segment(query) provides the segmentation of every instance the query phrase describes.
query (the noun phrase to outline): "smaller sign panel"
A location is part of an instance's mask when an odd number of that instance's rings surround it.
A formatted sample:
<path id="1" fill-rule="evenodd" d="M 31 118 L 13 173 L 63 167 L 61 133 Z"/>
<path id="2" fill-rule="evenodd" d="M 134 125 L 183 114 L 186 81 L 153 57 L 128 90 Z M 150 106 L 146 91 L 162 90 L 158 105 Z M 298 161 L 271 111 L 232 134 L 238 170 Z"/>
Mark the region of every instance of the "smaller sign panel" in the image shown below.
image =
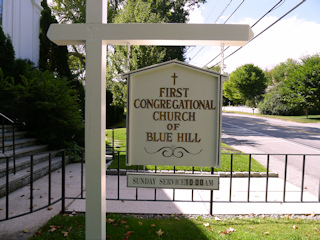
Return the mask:
<path id="1" fill-rule="evenodd" d="M 213 190 L 219 190 L 219 176 L 214 175 L 186 174 L 154 174 L 132 173 L 127 173 L 127 187 L 140 188 L 151 188 L 174 189 L 192 189 Z"/>

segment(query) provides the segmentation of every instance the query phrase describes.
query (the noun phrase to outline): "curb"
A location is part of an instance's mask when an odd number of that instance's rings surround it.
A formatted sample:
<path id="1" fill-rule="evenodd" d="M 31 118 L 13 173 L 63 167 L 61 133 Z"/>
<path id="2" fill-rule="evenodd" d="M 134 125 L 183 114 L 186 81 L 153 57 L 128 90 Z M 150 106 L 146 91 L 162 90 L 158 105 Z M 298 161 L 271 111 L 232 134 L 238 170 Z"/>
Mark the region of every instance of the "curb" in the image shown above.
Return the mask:
<path id="1" fill-rule="evenodd" d="M 181 171 L 165 170 L 160 170 L 156 172 L 158 173 L 169 174 L 199 174 L 208 175 L 212 174 L 210 172 L 206 172 L 194 171 L 195 172 L 189 171 Z M 155 173 L 155 171 L 153 170 L 132 170 L 120 169 L 119 174 L 120 175 L 127 175 L 127 173 L 147 173 L 145 174 Z M 231 177 L 235 177 L 239 178 L 244 177 L 249 177 L 249 172 L 233 172 Z M 264 172 L 251 172 L 250 177 L 262 177 L 266 178 L 268 173 Z M 231 176 L 230 172 L 215 172 L 214 175 L 218 175 L 220 177 L 229 177 Z M 107 175 L 118 175 L 118 170 L 116 169 L 107 169 Z M 267 177 L 278 177 L 278 173 L 274 172 L 269 172 Z"/>

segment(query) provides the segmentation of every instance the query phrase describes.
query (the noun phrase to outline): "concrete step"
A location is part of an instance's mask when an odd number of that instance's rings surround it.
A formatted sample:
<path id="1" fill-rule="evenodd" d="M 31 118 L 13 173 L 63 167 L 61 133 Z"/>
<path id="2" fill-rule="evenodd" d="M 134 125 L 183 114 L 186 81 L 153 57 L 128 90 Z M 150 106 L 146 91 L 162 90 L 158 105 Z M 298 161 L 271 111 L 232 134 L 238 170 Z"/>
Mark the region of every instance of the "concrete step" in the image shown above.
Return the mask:
<path id="1" fill-rule="evenodd" d="M 24 139 L 19 139 L 15 140 L 15 147 L 16 151 L 17 149 L 31 146 L 36 145 L 37 141 L 37 139 L 35 138 L 22 138 Z M 11 141 L 5 141 L 4 144 L 4 151 L 6 152 L 10 150 L 13 150 L 13 141 L 9 140 Z"/>
<path id="2" fill-rule="evenodd" d="M 15 163 L 16 166 L 15 171 L 17 172 L 27 168 L 30 167 L 31 161 L 31 157 L 29 156 L 22 156 L 24 157 L 16 158 Z M 33 160 L 34 164 L 38 164 L 38 163 L 46 161 L 48 162 L 50 153 L 51 155 L 51 159 L 55 158 L 56 152 L 42 152 L 44 153 L 37 154 L 33 156 Z M 0 163 L 0 178 L 6 176 L 6 162 L 2 163 Z M 9 163 L 9 174 L 15 173 L 14 172 L 14 162 L 12 158 L 10 158 Z"/>
<path id="3" fill-rule="evenodd" d="M 14 135 L 15 139 L 16 140 L 21 139 L 26 137 L 27 133 L 26 131 L 19 131 L 14 133 L 16 134 Z M 13 136 L 12 132 L 5 132 L 4 135 L 4 141 L 10 141 L 12 141 L 13 137 Z M 0 142 L 2 142 L 3 141 L 2 139 L 3 135 L 1 133 L 0 136 Z"/>
<path id="4" fill-rule="evenodd" d="M 3 128 L 1 123 L 0 126 L 0 134 L 2 134 L 2 132 L 6 132 L 4 133 L 8 132 L 12 132 L 13 128 L 12 125 L 4 125 Z M 14 128 L 15 132 L 18 131 L 18 126 L 16 125 L 14 125 Z"/>
<path id="5" fill-rule="evenodd" d="M 20 188 L 29 184 L 31 180 L 31 170 L 30 166 L 26 168 L 23 168 L 25 169 L 19 171 L 14 174 L 10 174 L 9 177 L 9 193 L 10 193 Z M 45 161 L 37 164 L 34 164 L 33 171 L 33 179 L 34 181 L 48 174 L 49 172 L 49 168 L 48 163 L 49 162 Z M 52 172 L 58 169 L 62 166 L 62 158 L 60 157 L 54 157 L 52 160 L 51 166 L 51 170 Z M 6 195 L 6 177 L 2 177 L 1 179 L 0 177 L 0 198 Z"/>
<path id="6" fill-rule="evenodd" d="M 34 138 L 26 138 L 28 132 L 18 131 L 16 124 L 14 127 L 15 135 L 14 133 L 15 142 L 12 141 L 13 137 L 12 133 L 13 129 L 13 125 L 5 125 L 3 128 L 0 124 L 0 198 L 6 195 L 7 167 L 6 162 L 9 157 L 9 167 L 8 171 L 9 183 L 8 181 L 9 187 L 8 192 L 10 193 L 20 188 L 29 184 L 32 177 L 34 181 L 48 174 L 49 172 L 49 153 L 47 150 L 48 145 L 37 145 L 37 140 Z M 56 156 L 58 151 L 51 151 L 51 171 L 54 171 L 62 166 L 62 158 Z M 31 178 L 31 155 L 33 155 L 33 173 Z M 4 143 L 4 149 L 3 149 L 2 143 Z M 15 148 L 15 152 L 13 152 L 13 148 Z M 14 161 L 15 163 L 15 171 L 14 168 Z"/>
<path id="7" fill-rule="evenodd" d="M 48 146 L 46 145 L 33 145 L 35 146 L 30 146 L 22 148 L 16 149 L 15 152 L 16 158 L 33 155 L 33 154 L 37 154 L 41 152 L 46 152 Z M 3 155 L 3 153 L 0 153 L 0 163 L 5 163 L 6 161 L 6 157 L 13 157 L 13 151 L 11 150 L 10 151 L 6 151 Z"/>

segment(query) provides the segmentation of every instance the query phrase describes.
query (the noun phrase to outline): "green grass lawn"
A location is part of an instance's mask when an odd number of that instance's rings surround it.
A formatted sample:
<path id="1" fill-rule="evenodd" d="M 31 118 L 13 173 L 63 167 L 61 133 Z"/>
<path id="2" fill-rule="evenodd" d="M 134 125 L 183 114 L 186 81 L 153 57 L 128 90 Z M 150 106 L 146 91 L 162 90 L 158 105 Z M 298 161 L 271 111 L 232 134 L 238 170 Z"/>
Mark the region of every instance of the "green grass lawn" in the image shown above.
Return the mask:
<path id="1" fill-rule="evenodd" d="M 308 115 L 308 118 L 306 118 L 306 115 L 298 116 L 288 116 L 270 115 L 266 115 L 260 114 L 254 113 L 256 114 L 240 112 L 230 111 L 224 111 L 222 112 L 231 113 L 235 113 L 249 115 L 264 117 L 269 118 L 281 119 L 282 120 L 295 122 L 302 123 L 320 123 L 320 115 Z"/>
<path id="2" fill-rule="evenodd" d="M 264 115 L 258 115 L 260 116 L 272 118 L 275 118 L 283 120 L 296 122 L 303 123 L 319 123 L 320 121 L 320 115 L 309 115 L 307 119 L 305 115 L 301 116 L 282 116 Z"/>
<path id="3" fill-rule="evenodd" d="M 126 128 L 118 128 L 114 130 L 114 137 L 121 146 L 121 147 L 117 149 L 119 152 L 120 165 L 120 169 L 137 169 L 137 166 L 126 166 Z M 231 158 L 229 153 L 240 153 L 239 151 L 234 149 L 223 143 L 221 143 L 222 153 L 226 153 L 221 155 L 221 168 L 217 169 L 215 167 L 215 171 L 230 171 L 231 162 Z M 233 161 L 233 171 L 248 172 L 249 168 L 249 155 L 239 155 L 235 154 Z M 265 168 L 258 162 L 252 158 L 251 165 L 251 172 L 266 172 L 266 168 Z M 116 153 L 115 159 L 108 168 L 111 169 L 118 169 L 118 156 Z M 157 166 L 157 170 L 172 170 L 175 168 L 172 166 Z M 184 166 L 178 166 L 174 169 L 181 170 L 192 171 L 192 167 Z M 112 139 L 112 129 L 106 130 L 106 135 L 109 143 Z M 146 165 L 145 168 L 147 170 L 155 170 L 155 165 Z M 211 171 L 211 167 L 205 167 L 201 170 L 206 171 Z M 194 170 L 196 171 L 200 171 L 200 167 L 195 167 Z M 139 166 L 140 171 L 144 166 Z"/>
<path id="4" fill-rule="evenodd" d="M 161 216 L 161 218 L 154 217 L 150 218 L 142 218 L 132 215 L 109 214 L 106 219 L 107 233 L 106 239 L 136 239 L 138 240 L 145 239 L 192 240 L 231 239 L 251 240 L 262 239 L 320 239 L 320 221 L 297 218 L 290 218 L 288 215 L 278 219 L 257 217 L 251 218 L 233 218 L 217 219 L 213 218 L 207 219 L 196 217 L 190 219 L 181 215 Z M 63 239 L 76 239 L 78 240 L 85 239 L 85 215 L 78 215 L 71 217 L 67 216 L 57 215 L 41 228 L 38 231 L 30 240 L 41 239 L 45 240 L 52 239 L 58 240 Z"/>

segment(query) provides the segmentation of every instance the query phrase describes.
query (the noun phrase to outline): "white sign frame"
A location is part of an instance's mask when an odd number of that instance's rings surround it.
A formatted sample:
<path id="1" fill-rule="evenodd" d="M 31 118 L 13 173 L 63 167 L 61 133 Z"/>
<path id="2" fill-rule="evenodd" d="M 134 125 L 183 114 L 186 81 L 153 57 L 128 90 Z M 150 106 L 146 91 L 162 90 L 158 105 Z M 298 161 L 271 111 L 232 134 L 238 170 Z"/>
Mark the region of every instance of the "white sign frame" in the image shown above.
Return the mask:
<path id="1" fill-rule="evenodd" d="M 220 167 L 220 160 L 222 101 L 222 83 L 226 76 L 213 71 L 196 67 L 176 60 L 174 60 L 133 71 L 124 75 L 128 82 L 127 109 L 127 165 L 155 165 L 178 166 Z"/>

